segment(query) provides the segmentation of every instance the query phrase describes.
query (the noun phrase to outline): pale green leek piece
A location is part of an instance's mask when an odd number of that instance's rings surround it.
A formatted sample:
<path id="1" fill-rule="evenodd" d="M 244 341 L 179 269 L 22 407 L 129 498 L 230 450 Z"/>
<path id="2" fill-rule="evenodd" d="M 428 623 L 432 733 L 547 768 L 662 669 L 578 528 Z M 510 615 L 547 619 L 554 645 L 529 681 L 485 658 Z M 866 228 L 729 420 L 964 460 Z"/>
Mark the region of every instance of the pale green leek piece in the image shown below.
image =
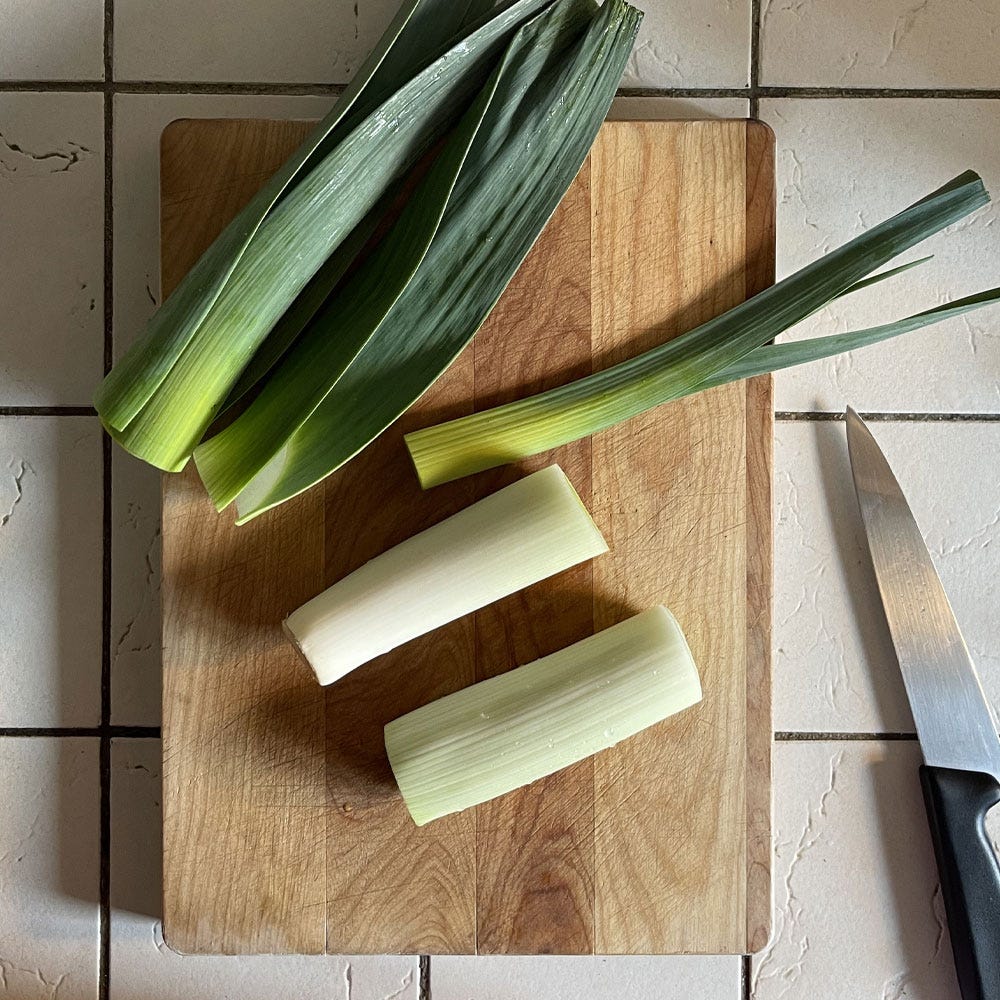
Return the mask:
<path id="1" fill-rule="evenodd" d="M 285 629 L 312 667 L 321 684 L 330 684 L 351 670 L 401 644 L 606 551 L 606 543 L 567 477 L 556 464 L 519 480 L 382 553 L 295 611 L 285 622 Z"/>
<path id="2" fill-rule="evenodd" d="M 434 701 L 385 725 L 385 743 L 388 757 L 405 803 L 417 826 L 510 792 L 613 745 L 702 700 L 698 671 L 681 629 L 672 615 L 663 607 L 654 607 L 562 650 Z"/>

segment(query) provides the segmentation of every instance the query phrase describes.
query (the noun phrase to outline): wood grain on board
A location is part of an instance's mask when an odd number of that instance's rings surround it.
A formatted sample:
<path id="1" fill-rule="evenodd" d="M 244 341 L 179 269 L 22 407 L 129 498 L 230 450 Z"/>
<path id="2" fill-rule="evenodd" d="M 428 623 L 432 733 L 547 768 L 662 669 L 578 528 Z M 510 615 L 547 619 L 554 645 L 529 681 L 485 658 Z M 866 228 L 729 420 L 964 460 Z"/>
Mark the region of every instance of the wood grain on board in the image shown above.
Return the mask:
<path id="1" fill-rule="evenodd" d="M 164 925 L 167 942 L 181 952 L 480 953 L 744 953 L 766 941 L 770 915 L 770 747 L 771 380 L 714 389 L 529 461 L 421 493 L 401 440 L 404 431 L 523 395 L 602 368 L 712 316 L 769 283 L 773 273 L 773 164 L 771 135 L 757 122 L 609 122 L 586 165 L 472 346 L 395 426 L 323 485 L 240 528 L 213 511 L 192 470 L 164 478 L 163 546 L 164 742 Z M 705 699 L 699 706 L 611 750 L 503 798 L 420 828 L 413 826 L 396 791 L 381 742 L 384 723 L 422 703 L 560 648 L 657 602 L 679 616 L 702 672 Z M 565 468 L 611 544 L 610 554 L 537 585 L 373 661 L 327 689 L 320 688 L 281 636 L 280 620 L 300 603 L 377 553 L 533 469 L 556 460 Z M 173 123 L 162 143 L 162 269 L 165 294 L 308 130 L 308 123 L 208 120 Z"/>

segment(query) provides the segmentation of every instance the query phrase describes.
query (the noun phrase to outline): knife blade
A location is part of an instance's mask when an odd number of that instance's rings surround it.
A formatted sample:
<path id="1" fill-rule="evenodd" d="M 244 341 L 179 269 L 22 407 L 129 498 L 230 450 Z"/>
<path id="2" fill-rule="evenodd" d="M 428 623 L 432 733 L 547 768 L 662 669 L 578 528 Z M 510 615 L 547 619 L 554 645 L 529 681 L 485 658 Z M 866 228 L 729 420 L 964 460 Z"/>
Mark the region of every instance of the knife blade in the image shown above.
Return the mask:
<path id="1" fill-rule="evenodd" d="M 852 408 L 846 414 L 849 453 L 860 510 L 879 590 L 925 761 L 920 776 L 942 887 L 962 1000 L 1000 1000 L 1000 864 L 984 828 L 987 811 L 1000 800 L 1000 741 L 995 720 L 949 602 L 908 503 L 886 459 L 867 426 Z"/>

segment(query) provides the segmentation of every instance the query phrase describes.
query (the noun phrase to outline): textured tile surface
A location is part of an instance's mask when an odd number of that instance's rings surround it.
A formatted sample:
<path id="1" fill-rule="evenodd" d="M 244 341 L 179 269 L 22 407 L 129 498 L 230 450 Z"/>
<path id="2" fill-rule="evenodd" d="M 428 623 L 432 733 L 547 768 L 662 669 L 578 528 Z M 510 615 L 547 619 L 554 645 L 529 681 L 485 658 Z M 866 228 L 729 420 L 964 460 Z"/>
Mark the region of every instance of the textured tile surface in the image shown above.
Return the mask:
<path id="1" fill-rule="evenodd" d="M 912 731 L 913 725 L 881 607 L 854 494 L 843 422 L 779 422 L 776 426 L 775 496 L 776 510 L 775 567 L 774 726 L 779 730 L 820 731 Z M 937 566 L 989 696 L 1000 708 L 1000 629 L 996 613 L 1000 598 L 1000 499 L 995 458 L 1000 455 L 1000 423 L 948 423 L 880 422 L 870 425 L 904 489 Z"/>
<path id="2" fill-rule="evenodd" d="M 917 775 L 920 758 L 917 744 L 836 742 L 775 745 L 775 932 L 770 946 L 753 961 L 752 992 L 753 1000 L 811 1000 L 818 997 L 869 997 L 902 1000 L 959 1000 L 937 875 Z"/>
<path id="3" fill-rule="evenodd" d="M 638 39 L 622 79 L 622 87 L 746 87 L 749 81 L 750 0 L 704 0 L 698 3 L 687 3 L 682 0 L 648 0 L 639 5 L 645 14 Z"/>
<path id="4" fill-rule="evenodd" d="M 114 57 L 116 78 L 130 80 L 247 81 L 259 82 L 346 83 L 380 36 L 399 5 L 395 0 L 291 0 L 276 4 L 263 0 L 215 0 L 210 5 L 197 0 L 116 0 L 115 9 Z"/>
<path id="5" fill-rule="evenodd" d="M 1000 102 L 973 100 L 862 99 L 762 100 L 760 113 L 777 134 L 778 274 L 782 277 L 920 198 L 968 167 L 980 171 L 988 188 L 1000 189 L 1000 148 L 994 139 L 1000 123 Z M 778 374 L 776 384 L 777 409 L 842 409 L 846 401 L 858 409 L 948 412 L 1000 411 L 1000 311 L 995 307 L 907 335 L 904 339 Z M 994 204 L 913 249 L 907 259 L 934 253 L 933 260 L 891 282 L 849 298 L 803 324 L 798 335 L 852 330 L 902 316 L 1000 283 L 1000 233 Z"/>
<path id="6" fill-rule="evenodd" d="M 159 298 L 159 138 L 165 126 L 175 119 L 189 117 L 249 117 L 320 118 L 330 106 L 332 97 L 290 97 L 119 95 L 115 100 L 116 129 L 115 152 L 115 345 L 118 356 L 140 334 Z M 112 661 L 113 722 L 120 724 L 158 724 L 160 716 L 159 587 L 159 548 L 160 474 L 115 447 L 113 458 L 113 585 L 111 645 Z"/>
<path id="7" fill-rule="evenodd" d="M 103 98 L 95 93 L 0 93 L 0 303 L 0 340 L 0 405 L 87 405 L 103 367 Z M 4 66 L 5 29 L 0 27 L 0 66 Z M 0 26 L 5 24 L 4 3 L 0 0 Z"/>
<path id="8" fill-rule="evenodd" d="M 740 959 L 736 957 L 675 956 L 663 957 L 642 956 L 604 958 L 582 957 L 442 957 L 432 957 L 431 973 L 434 1000 L 574 1000 L 585 997 L 589 1000 L 680 1000 L 696 997 L 700 1000 L 737 1000 L 740 996 Z"/>
<path id="9" fill-rule="evenodd" d="M 762 0 L 761 81 L 766 85 L 903 88 L 995 88 L 1000 86 L 1000 69 L 996 57 L 1000 33 L 1000 6 L 988 0 L 951 0 L 944 2 L 913 0 L 890 0 L 880 3 L 852 0 Z"/>
<path id="10" fill-rule="evenodd" d="M 272 956 L 182 956 L 164 944 L 159 921 L 162 875 L 160 846 L 161 824 L 160 742 L 156 740 L 115 741 L 112 748 L 111 1000 L 190 1000 L 273 1000 L 286 997 L 298 1000 L 418 1000 L 419 972 L 417 959 L 404 957 Z"/>
<path id="11" fill-rule="evenodd" d="M 0 738 L 0 774 L 3 780 L 3 808 L 0 812 L 0 987 L 10 1000 L 92 1000 L 97 996 L 99 889 L 98 745 L 96 739 Z"/>
<path id="12" fill-rule="evenodd" d="M 95 417 L 0 417 L 0 603 L 3 637 L 0 646 L 0 726 L 94 725 L 99 721 L 101 657 L 102 482 L 100 432 Z"/>
<path id="13" fill-rule="evenodd" d="M 98 80 L 103 78 L 103 49 L 104 3 L 100 0 L 0 0 L 0 87 L 4 80 Z"/>

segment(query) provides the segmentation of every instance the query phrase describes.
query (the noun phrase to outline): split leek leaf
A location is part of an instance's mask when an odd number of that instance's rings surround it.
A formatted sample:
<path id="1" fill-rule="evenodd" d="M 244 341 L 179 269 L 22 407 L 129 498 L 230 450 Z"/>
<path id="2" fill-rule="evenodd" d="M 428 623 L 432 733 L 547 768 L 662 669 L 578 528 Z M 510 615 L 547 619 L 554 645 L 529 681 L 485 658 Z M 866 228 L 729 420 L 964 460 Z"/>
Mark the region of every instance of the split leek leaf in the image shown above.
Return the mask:
<path id="1" fill-rule="evenodd" d="M 295 611 L 285 622 L 286 631 L 313 668 L 320 683 L 329 684 L 355 668 L 401 644 L 608 550 L 606 543 L 567 477 L 555 464 L 518 481 L 382 553 Z"/>
<path id="2" fill-rule="evenodd" d="M 766 346 L 756 349 L 732 366 L 706 380 L 696 391 L 760 375 L 872 345 L 1000 301 L 1000 288 L 994 288 L 941 305 L 901 320 L 867 329 Z"/>
<path id="3" fill-rule="evenodd" d="M 343 137 L 287 187 L 255 227 L 205 310 L 197 313 L 197 327 L 190 335 L 180 336 L 177 325 L 165 329 L 159 348 L 146 337 L 139 349 L 154 360 L 156 385 L 140 402 L 122 403 L 135 395 L 127 389 L 118 395 L 112 387 L 98 395 L 98 410 L 114 436 L 128 451 L 161 468 L 181 469 L 262 341 L 323 263 L 383 195 L 458 118 L 489 75 L 512 32 L 552 0 L 516 0 L 409 79 L 359 121 L 357 112 L 348 118 Z M 228 240 L 206 254 L 235 257 Z M 142 375 L 135 380 L 145 387 L 153 380 Z M 169 357 L 170 363 L 162 374 L 160 362 Z"/>
<path id="4" fill-rule="evenodd" d="M 584 35 L 554 66 L 528 49 L 500 81 L 497 94 L 478 131 L 438 231 L 417 271 L 371 338 L 320 404 L 236 499 L 239 523 L 243 522 L 305 490 L 345 463 L 399 417 L 457 357 L 487 316 L 579 170 L 611 103 L 642 15 L 622 0 L 608 0 L 595 12 Z"/>
<path id="5" fill-rule="evenodd" d="M 320 404 L 372 336 L 380 336 L 380 325 L 415 274 L 437 233 L 447 205 L 489 108 L 507 108 L 522 97 L 528 83 L 560 60 L 565 49 L 578 39 L 596 10 L 593 0 L 564 0 L 519 29 L 492 76 L 408 202 L 391 231 L 342 288 L 328 299 L 245 412 L 226 428 L 200 445 L 193 453 L 203 482 L 218 510 L 228 505 Z"/>
<path id="6" fill-rule="evenodd" d="M 782 346 L 782 353 L 763 355 L 764 344 L 834 299 L 851 290 L 884 263 L 987 203 L 989 198 L 979 176 L 969 170 L 925 198 L 745 302 L 677 338 L 618 365 L 553 390 L 408 434 L 405 439 L 422 485 L 426 488 L 529 456 L 597 432 L 662 404 L 732 379 L 719 377 L 752 352 L 777 361 L 784 357 L 791 364 L 810 360 L 810 340 Z M 945 318 L 943 312 L 934 311 L 856 335 L 855 347 Z M 961 311 L 993 303 L 994 295 L 988 291 Z M 816 358 L 829 353 L 829 341 L 815 345 Z"/>
<path id="7" fill-rule="evenodd" d="M 376 109 L 381 100 L 413 75 L 434 48 L 460 29 L 463 23 L 462 5 L 448 0 L 406 0 L 380 40 L 327 115 L 224 230 L 150 320 L 144 336 L 120 359 L 97 393 L 95 404 L 107 426 L 122 430 L 144 406 L 194 334 L 265 217 L 288 189 L 332 149 L 346 133 L 345 120 L 352 110 L 363 116 Z"/>
<path id="8" fill-rule="evenodd" d="M 408 811 L 417 826 L 512 791 L 607 748 L 702 700 L 698 671 L 678 623 L 665 607 L 659 605 L 550 655 L 436 700 L 387 724 L 384 733 L 388 758 Z"/>

